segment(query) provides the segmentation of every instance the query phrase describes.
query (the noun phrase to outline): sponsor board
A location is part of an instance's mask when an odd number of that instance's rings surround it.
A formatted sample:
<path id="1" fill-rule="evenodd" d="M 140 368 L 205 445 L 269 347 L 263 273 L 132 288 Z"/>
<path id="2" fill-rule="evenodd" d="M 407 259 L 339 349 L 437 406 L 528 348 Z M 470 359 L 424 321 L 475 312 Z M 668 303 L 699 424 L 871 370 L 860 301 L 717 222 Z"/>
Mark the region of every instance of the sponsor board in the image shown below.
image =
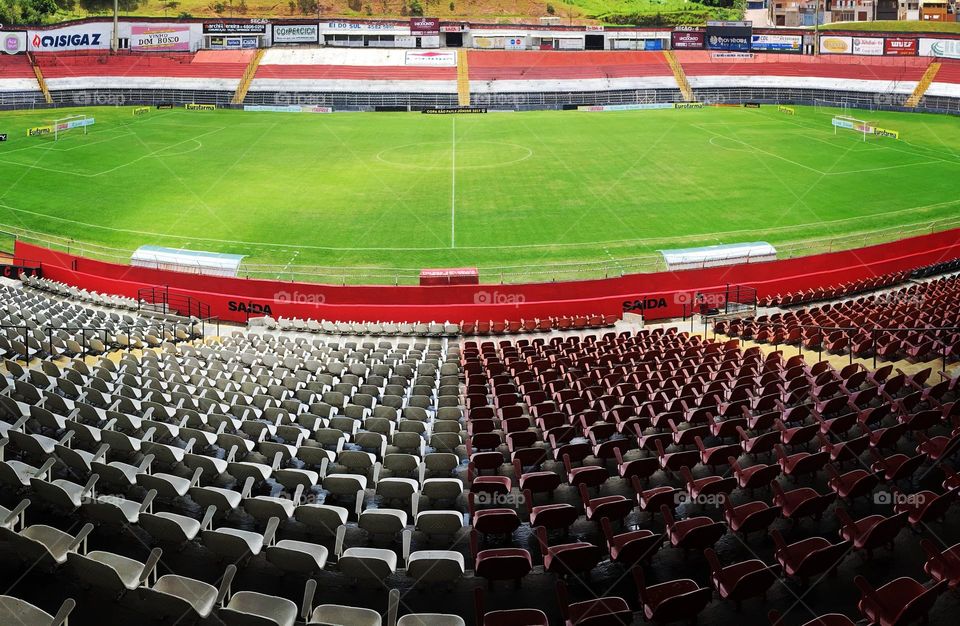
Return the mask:
<path id="1" fill-rule="evenodd" d="M 686 102 L 682 103 L 674 103 L 674 109 L 701 109 L 705 107 L 704 103 L 700 102 Z"/>
<path id="2" fill-rule="evenodd" d="M 852 37 L 852 54 L 859 55 L 879 56 L 884 54 L 884 38 L 862 37 Z"/>
<path id="3" fill-rule="evenodd" d="M 636 104 L 597 105 L 590 105 L 578 106 L 576 110 L 593 112 L 616 111 L 643 110 L 671 109 L 675 108 L 674 103 L 638 103 Z"/>
<path id="4" fill-rule="evenodd" d="M 790 115 L 795 115 L 795 109 L 791 107 L 780 105 L 778 105 L 778 112 Z"/>
<path id="5" fill-rule="evenodd" d="M 330 30 L 337 31 L 381 30 L 390 30 L 399 28 L 395 25 L 388 22 L 360 22 L 332 21 L 331 22 L 321 23 L 321 28 L 326 31 Z"/>
<path id="6" fill-rule="evenodd" d="M 820 41 L 820 52 L 824 54 L 850 54 L 853 46 L 852 37 L 848 36 L 821 36 Z"/>
<path id="7" fill-rule="evenodd" d="M 9 54 L 17 54 L 27 51 L 27 33 L 24 31 L 0 31 L 0 45 L 2 45 L 3 52 Z"/>
<path id="8" fill-rule="evenodd" d="M 916 56 L 918 48 L 918 40 L 911 38 L 901 38 L 889 37 L 885 39 L 884 48 L 884 54 L 894 56 Z"/>
<path id="9" fill-rule="evenodd" d="M 708 21 L 706 29 L 706 41 L 709 49 L 739 51 L 750 51 L 752 37 L 752 22 L 718 22 Z"/>
<path id="10" fill-rule="evenodd" d="M 468 30 L 468 26 L 464 24 L 449 24 L 440 26 L 440 33 L 451 33 L 464 32 Z"/>
<path id="11" fill-rule="evenodd" d="M 216 105 L 212 104 L 206 104 L 188 103 L 184 105 L 184 109 L 191 111 L 207 111 L 216 110 Z"/>
<path id="12" fill-rule="evenodd" d="M 876 136 L 883 137 L 887 137 L 895 139 L 899 139 L 899 132 L 894 130 L 879 128 L 874 128 L 872 133 Z"/>
<path id="13" fill-rule="evenodd" d="M 412 17 L 409 22 L 410 34 L 415 36 L 428 35 L 438 35 L 440 32 L 440 22 L 439 18 L 433 17 Z"/>
<path id="14" fill-rule="evenodd" d="M 157 110 L 171 110 L 175 107 L 173 103 L 161 103 L 156 105 Z"/>
<path id="15" fill-rule="evenodd" d="M 676 30 L 671 33 L 671 45 L 672 49 L 701 49 L 705 47 L 705 33 L 702 31 L 678 31 Z"/>
<path id="16" fill-rule="evenodd" d="M 90 49 L 108 49 L 111 43 L 112 25 L 105 23 L 93 23 L 46 30 L 34 30 L 28 31 L 28 41 L 27 50 L 32 51 L 60 51 Z"/>
<path id="17" fill-rule="evenodd" d="M 852 120 L 833 118 L 832 120 L 832 124 L 834 127 L 848 129 L 854 129 L 854 123 Z"/>
<path id="18" fill-rule="evenodd" d="M 457 56 L 455 51 L 432 51 L 426 52 L 411 50 L 407 50 L 405 53 L 404 65 L 411 66 L 453 67 L 457 65 Z"/>
<path id="19" fill-rule="evenodd" d="M 202 31 L 206 34 L 266 34 L 267 24 L 263 23 L 228 22 L 204 22 Z"/>
<path id="20" fill-rule="evenodd" d="M 487 108 L 483 107 L 454 107 L 450 108 L 428 108 L 421 111 L 424 114 L 479 114 L 488 113 Z"/>
<path id="21" fill-rule="evenodd" d="M 789 52 L 800 53 L 802 48 L 802 35 L 778 35 L 754 34 L 751 38 L 751 49 L 760 51 Z"/>
<path id="22" fill-rule="evenodd" d="M 744 108 L 754 108 L 759 109 L 762 105 L 758 102 L 744 102 L 743 105 Z"/>
<path id="23" fill-rule="evenodd" d="M 46 135 L 53 134 L 54 130 L 54 125 L 45 125 L 43 126 L 39 126 L 27 129 L 27 136 L 30 137 L 42 136 Z"/>
<path id="24" fill-rule="evenodd" d="M 274 44 L 279 43 L 317 43 L 319 40 L 319 28 L 318 24 L 286 25 L 274 24 L 272 32 L 272 41 Z"/>
<path id="25" fill-rule="evenodd" d="M 191 47 L 191 35 L 189 26 L 175 25 L 144 25 L 132 24 L 131 29 L 130 40 L 130 49 L 134 51 L 189 51 Z"/>
<path id="26" fill-rule="evenodd" d="M 285 105 L 244 105 L 243 110 L 253 112 L 270 112 L 293 113 L 330 113 L 334 111 L 331 107 L 319 106 Z"/>
<path id="27" fill-rule="evenodd" d="M 711 58 L 716 59 L 742 58 L 743 59 L 751 59 L 755 56 L 749 52 L 714 52 L 711 54 Z"/>
<path id="28" fill-rule="evenodd" d="M 921 38 L 919 41 L 919 54 L 922 56 L 928 56 L 952 59 L 960 59 L 960 40 Z"/>
<path id="29" fill-rule="evenodd" d="M 137 107 L 133 109 L 133 115 L 136 116 L 140 116 L 145 115 L 150 112 L 150 108 L 148 107 Z"/>

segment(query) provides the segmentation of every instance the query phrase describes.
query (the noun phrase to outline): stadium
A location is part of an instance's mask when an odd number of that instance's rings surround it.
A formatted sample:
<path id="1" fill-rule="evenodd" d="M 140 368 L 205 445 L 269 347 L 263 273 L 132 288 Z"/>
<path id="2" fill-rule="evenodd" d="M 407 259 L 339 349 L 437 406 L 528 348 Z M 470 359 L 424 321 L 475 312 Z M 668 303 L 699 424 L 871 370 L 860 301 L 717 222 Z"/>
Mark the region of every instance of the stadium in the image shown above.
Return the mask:
<path id="1" fill-rule="evenodd" d="M 685 623 L 808 626 L 954 624 L 960 605 L 960 387 L 960 35 L 947 29 L 762 27 L 743 20 L 670 27 L 438 19 L 329 19 L 318 18 L 88 18 L 38 26 L 0 26 L 0 352 L 0 625 L 211 624 L 386 626 L 590 626 Z"/>

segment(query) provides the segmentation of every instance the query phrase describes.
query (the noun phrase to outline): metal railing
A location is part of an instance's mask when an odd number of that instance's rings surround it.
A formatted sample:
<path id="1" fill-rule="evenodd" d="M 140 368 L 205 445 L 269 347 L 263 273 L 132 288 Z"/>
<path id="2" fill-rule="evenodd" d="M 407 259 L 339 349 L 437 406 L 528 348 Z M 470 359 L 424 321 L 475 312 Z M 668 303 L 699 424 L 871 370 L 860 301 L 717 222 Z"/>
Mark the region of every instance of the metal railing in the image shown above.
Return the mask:
<path id="1" fill-rule="evenodd" d="M 190 296 L 170 292 L 169 287 L 149 287 L 138 289 L 137 295 L 138 307 L 138 313 L 143 311 L 166 314 L 180 315 L 186 317 L 194 317 L 202 319 L 211 317 L 211 309 L 210 305 Z"/>

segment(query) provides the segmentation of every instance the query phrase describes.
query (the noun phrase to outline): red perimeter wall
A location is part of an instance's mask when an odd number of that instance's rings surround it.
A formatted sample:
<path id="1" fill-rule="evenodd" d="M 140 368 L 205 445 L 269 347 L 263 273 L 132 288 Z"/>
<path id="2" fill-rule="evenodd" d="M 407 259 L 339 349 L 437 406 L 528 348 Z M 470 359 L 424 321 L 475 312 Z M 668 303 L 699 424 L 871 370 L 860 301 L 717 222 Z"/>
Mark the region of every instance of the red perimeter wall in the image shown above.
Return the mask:
<path id="1" fill-rule="evenodd" d="M 932 264 L 960 256 L 960 228 L 858 249 L 748 265 L 631 275 L 603 280 L 507 285 L 378 286 L 340 286 L 198 275 L 114 264 L 63 253 L 17 241 L 15 255 L 41 262 L 44 277 L 95 291 L 134 297 L 140 287 L 169 286 L 170 292 L 193 297 L 211 305 L 211 314 L 225 320 L 242 322 L 267 310 L 274 317 L 293 317 L 348 321 L 423 321 L 502 320 L 595 313 L 618 314 L 628 308 L 650 319 L 681 316 L 693 293 L 720 288 L 728 284 L 753 286 L 760 296 L 831 285 Z"/>

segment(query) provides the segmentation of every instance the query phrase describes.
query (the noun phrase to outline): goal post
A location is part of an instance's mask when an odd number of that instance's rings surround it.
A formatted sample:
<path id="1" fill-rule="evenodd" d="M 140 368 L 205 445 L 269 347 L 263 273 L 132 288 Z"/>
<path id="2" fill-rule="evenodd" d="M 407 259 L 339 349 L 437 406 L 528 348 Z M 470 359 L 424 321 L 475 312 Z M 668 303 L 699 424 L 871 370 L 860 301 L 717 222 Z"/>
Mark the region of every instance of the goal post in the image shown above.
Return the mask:
<path id="1" fill-rule="evenodd" d="M 834 115 L 831 121 L 836 136 L 838 129 L 851 130 L 862 134 L 862 139 L 865 143 L 868 134 L 873 134 L 873 126 L 867 121 L 844 115 Z"/>
<path id="2" fill-rule="evenodd" d="M 55 120 L 53 125 L 54 133 L 54 140 L 59 140 L 62 133 L 78 128 L 82 128 L 83 134 L 86 135 L 88 127 L 93 125 L 95 121 L 94 117 L 83 114 L 69 116 Z"/>

